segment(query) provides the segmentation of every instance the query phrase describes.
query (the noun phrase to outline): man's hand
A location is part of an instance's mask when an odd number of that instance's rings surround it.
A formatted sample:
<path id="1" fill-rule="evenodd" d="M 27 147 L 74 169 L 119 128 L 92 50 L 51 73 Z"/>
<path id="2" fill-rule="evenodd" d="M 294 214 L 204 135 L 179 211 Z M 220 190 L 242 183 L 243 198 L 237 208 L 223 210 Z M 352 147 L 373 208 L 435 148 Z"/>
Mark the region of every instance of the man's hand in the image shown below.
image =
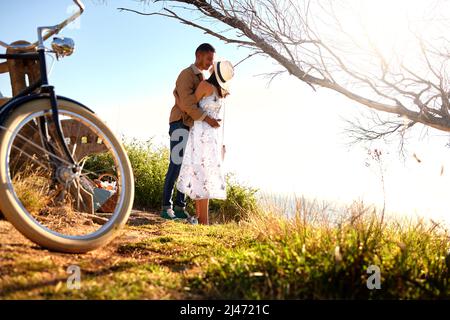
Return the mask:
<path id="1" fill-rule="evenodd" d="M 216 128 L 220 127 L 220 125 L 219 121 L 221 121 L 221 119 L 214 119 L 208 116 L 206 116 L 204 120 L 204 121 L 208 123 L 211 127 Z"/>

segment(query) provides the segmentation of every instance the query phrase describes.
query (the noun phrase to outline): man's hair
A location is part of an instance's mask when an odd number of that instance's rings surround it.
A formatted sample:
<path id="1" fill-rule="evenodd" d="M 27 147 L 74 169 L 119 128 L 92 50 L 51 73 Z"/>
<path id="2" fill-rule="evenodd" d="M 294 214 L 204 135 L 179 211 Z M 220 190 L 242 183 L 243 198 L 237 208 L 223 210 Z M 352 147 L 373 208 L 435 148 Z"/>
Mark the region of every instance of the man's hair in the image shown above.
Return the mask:
<path id="1" fill-rule="evenodd" d="M 197 56 L 197 53 L 202 52 L 202 53 L 211 52 L 215 53 L 216 52 L 214 47 L 208 43 L 203 43 L 197 48 L 195 53 Z"/>
<path id="2" fill-rule="evenodd" d="M 215 86 L 219 94 L 219 97 L 223 98 L 223 94 L 222 89 L 217 79 L 216 73 L 214 72 L 206 81 Z"/>

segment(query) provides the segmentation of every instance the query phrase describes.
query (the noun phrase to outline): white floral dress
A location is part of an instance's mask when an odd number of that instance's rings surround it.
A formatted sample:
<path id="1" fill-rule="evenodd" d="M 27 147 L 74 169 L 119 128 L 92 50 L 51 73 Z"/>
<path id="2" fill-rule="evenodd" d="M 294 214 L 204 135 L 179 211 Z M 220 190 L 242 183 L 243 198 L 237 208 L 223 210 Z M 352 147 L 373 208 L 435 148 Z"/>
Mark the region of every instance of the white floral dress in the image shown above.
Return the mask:
<path id="1" fill-rule="evenodd" d="M 214 128 L 204 121 L 195 121 L 190 130 L 177 183 L 177 189 L 191 198 L 195 200 L 204 199 L 226 199 L 226 184 L 222 156 L 223 134 L 222 127 Z M 198 104 L 208 116 L 215 119 L 223 119 L 224 106 L 223 99 L 215 93 L 202 99 Z"/>

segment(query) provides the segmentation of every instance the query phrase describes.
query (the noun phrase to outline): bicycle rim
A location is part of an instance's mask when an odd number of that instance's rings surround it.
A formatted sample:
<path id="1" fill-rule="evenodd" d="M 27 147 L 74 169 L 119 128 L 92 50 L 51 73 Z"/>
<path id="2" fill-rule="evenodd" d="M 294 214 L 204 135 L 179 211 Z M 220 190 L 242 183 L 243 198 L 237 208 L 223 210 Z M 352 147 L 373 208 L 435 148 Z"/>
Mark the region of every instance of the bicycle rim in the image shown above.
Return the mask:
<path id="1" fill-rule="evenodd" d="M 59 111 L 61 126 L 65 137 L 65 141 L 76 162 L 75 167 L 68 161 L 58 140 L 55 125 L 51 122 L 51 110 L 41 110 L 33 112 L 25 117 L 13 128 L 8 129 L 11 133 L 4 160 L 7 171 L 6 181 L 17 206 L 21 208 L 22 214 L 26 214 L 35 225 L 59 238 L 77 240 L 87 240 L 97 238 L 110 229 L 119 215 L 123 214 L 123 207 L 126 202 L 127 185 L 124 181 L 125 177 L 123 160 L 111 139 L 110 135 L 100 128 L 94 121 L 77 112 L 61 109 Z"/>

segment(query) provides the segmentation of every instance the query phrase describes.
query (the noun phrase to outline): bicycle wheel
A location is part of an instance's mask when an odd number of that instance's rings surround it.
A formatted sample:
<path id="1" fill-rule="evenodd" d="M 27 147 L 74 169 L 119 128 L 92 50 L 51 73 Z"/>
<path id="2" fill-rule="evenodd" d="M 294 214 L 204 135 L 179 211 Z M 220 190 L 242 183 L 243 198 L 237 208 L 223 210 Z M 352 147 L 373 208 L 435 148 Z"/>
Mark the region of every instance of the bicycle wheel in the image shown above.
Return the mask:
<path id="1" fill-rule="evenodd" d="M 67 145 L 76 163 L 75 166 L 68 160 L 57 137 L 56 128 L 52 121 L 50 103 L 49 99 L 36 99 L 22 105 L 10 114 L 0 131 L 0 183 L 3 187 L 0 191 L 0 209 L 8 220 L 24 235 L 39 245 L 56 251 L 80 253 L 95 249 L 109 242 L 128 219 L 134 199 L 134 180 L 130 162 L 122 145 L 109 128 L 94 114 L 72 101 L 58 99 L 58 105 L 61 125 Z"/>

